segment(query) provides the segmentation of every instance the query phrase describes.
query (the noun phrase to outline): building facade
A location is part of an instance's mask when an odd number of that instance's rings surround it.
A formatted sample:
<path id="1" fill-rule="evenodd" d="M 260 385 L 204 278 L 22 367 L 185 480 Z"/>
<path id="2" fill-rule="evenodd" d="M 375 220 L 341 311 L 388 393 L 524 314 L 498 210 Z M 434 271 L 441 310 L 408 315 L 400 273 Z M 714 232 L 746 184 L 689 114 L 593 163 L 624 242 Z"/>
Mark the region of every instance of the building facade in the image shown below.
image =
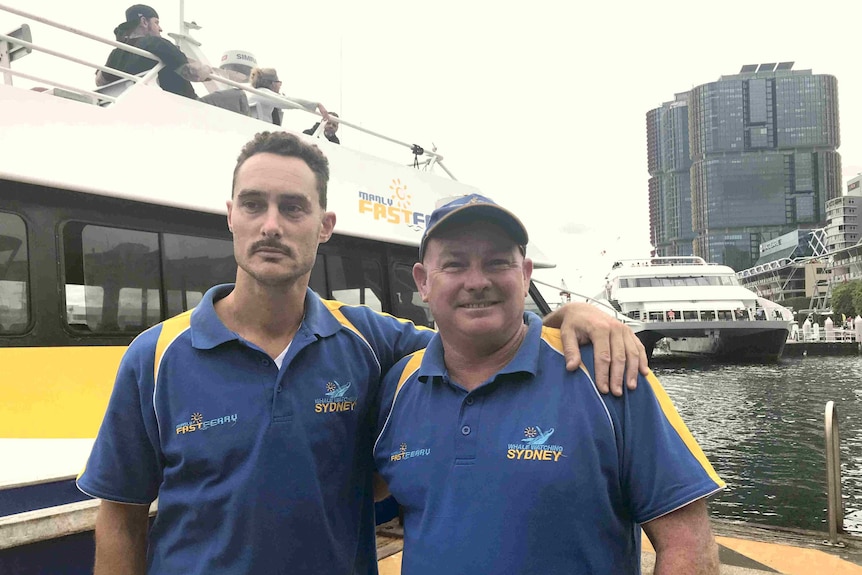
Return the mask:
<path id="1" fill-rule="evenodd" d="M 759 247 L 760 256 L 754 266 L 737 272 L 737 276 L 743 286 L 772 301 L 781 302 L 796 298 L 804 298 L 813 301 L 826 296 L 829 273 L 824 229 L 798 229 L 763 243 Z"/>
<path id="2" fill-rule="evenodd" d="M 738 74 L 721 77 L 718 81 L 698 86 L 676 101 L 684 101 L 688 117 L 692 253 L 710 262 L 728 265 L 739 271 L 756 265 L 760 245 L 798 228 L 824 227 L 827 219 L 826 202 L 841 195 L 841 159 L 837 151 L 840 141 L 838 118 L 837 82 L 834 76 L 814 74 L 809 70 L 792 70 L 792 62 L 743 66 Z M 688 222 L 675 223 L 673 217 L 685 218 L 684 210 L 671 210 L 671 201 L 682 207 L 666 182 L 674 172 L 661 162 L 669 155 L 661 148 L 674 132 L 661 129 L 667 124 L 673 124 L 673 101 L 647 113 L 648 154 L 651 179 L 649 188 L 651 228 L 658 255 L 672 255 L 675 237 L 680 244 L 688 231 Z M 673 181 L 681 185 L 685 179 L 676 177 Z"/>
<path id="3" fill-rule="evenodd" d="M 862 174 L 849 180 L 845 195 L 827 201 L 826 208 L 827 219 L 826 228 L 826 244 L 829 251 L 840 250 L 854 245 L 859 242 L 862 229 Z"/>
<path id="4" fill-rule="evenodd" d="M 688 93 L 677 94 L 674 101 L 665 103 L 660 107 L 647 112 L 648 167 L 649 173 L 650 236 L 657 256 L 692 256 L 692 242 L 695 238 L 691 224 L 691 200 L 688 109 Z"/>

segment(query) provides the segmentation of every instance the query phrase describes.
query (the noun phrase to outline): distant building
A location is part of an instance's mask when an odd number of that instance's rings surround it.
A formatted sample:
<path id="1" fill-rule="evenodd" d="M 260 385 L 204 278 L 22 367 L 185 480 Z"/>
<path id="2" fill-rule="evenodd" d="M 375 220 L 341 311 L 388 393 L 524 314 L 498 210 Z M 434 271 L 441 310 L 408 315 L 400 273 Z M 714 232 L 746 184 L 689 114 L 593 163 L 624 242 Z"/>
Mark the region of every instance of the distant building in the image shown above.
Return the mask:
<path id="1" fill-rule="evenodd" d="M 815 300 L 826 296 L 828 279 L 828 258 L 824 242 L 825 235 L 823 229 L 798 229 L 758 245 L 760 256 L 753 267 L 737 272 L 737 276 L 742 284 L 762 297 L 778 302 L 801 297 Z"/>
<path id="2" fill-rule="evenodd" d="M 860 238 L 860 230 L 862 230 L 862 174 L 848 181 L 846 194 L 827 201 L 826 208 L 827 217 L 826 230 L 826 246 L 829 251 L 840 250 L 858 243 Z"/>
<path id="3" fill-rule="evenodd" d="M 743 66 L 738 74 L 721 77 L 718 81 L 701 85 L 647 115 L 648 154 L 651 179 L 649 188 L 651 233 L 659 256 L 677 248 L 673 239 L 687 237 L 688 222 L 675 222 L 673 217 L 685 218 L 685 210 L 671 208 L 682 203 L 668 188 L 684 184 L 684 178 L 676 176 L 682 162 L 661 147 L 670 139 L 675 146 L 675 132 L 661 129 L 667 123 L 680 123 L 673 117 L 674 105 L 688 109 L 692 252 L 710 262 L 721 263 L 740 271 L 754 266 L 760 257 L 759 245 L 799 228 L 823 227 L 826 223 L 826 202 L 841 195 L 841 161 L 837 149 L 840 143 L 836 78 L 829 75 L 815 75 L 809 70 L 792 70 L 792 62 Z"/>
<path id="4" fill-rule="evenodd" d="M 650 232 L 657 256 L 681 256 L 692 255 L 692 242 L 695 236 L 691 224 L 691 200 L 688 109 L 687 103 L 688 93 L 676 94 L 674 101 L 665 103 L 647 114 L 648 166 L 649 174 Z"/>

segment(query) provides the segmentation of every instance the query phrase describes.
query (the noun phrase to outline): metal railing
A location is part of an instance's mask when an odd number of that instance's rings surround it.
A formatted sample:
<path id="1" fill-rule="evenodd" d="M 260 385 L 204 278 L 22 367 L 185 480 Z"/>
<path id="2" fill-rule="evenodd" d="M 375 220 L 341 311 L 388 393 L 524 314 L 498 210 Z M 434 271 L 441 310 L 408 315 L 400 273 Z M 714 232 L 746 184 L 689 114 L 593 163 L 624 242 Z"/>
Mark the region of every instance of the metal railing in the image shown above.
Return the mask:
<path id="1" fill-rule="evenodd" d="M 839 545 L 838 533 L 844 533 L 843 522 L 843 503 L 841 493 L 840 444 L 838 417 L 836 408 L 833 401 L 827 401 L 825 409 L 825 436 L 827 479 L 828 520 L 829 542 L 834 545 Z"/>
<path id="2" fill-rule="evenodd" d="M 8 77 L 15 76 L 42 83 L 86 97 L 87 101 L 98 103 L 113 103 L 117 101 L 117 94 L 106 94 L 101 89 L 110 87 L 123 81 L 132 82 L 126 89 L 134 87 L 138 83 L 152 83 L 160 69 L 164 66 L 158 58 L 151 53 L 131 45 L 109 39 L 0 3 L 0 11 L 10 13 L 82 37 L 135 54 L 152 59 L 157 63 L 155 67 L 139 77 L 96 63 L 81 59 L 41 45 L 5 34 L 0 34 L 0 45 L 21 46 L 29 50 L 44 53 L 60 59 L 114 75 L 122 79 L 95 90 L 84 89 L 57 82 L 52 79 L 25 73 L 12 69 L 10 63 L 0 64 L 0 71 Z M 443 155 L 436 153 L 436 146 L 428 148 L 384 135 L 339 117 L 333 116 L 325 120 L 349 127 L 370 136 L 410 150 L 415 155 L 414 166 L 429 169 L 437 164 L 453 181 L 458 179 L 443 163 Z M 285 108 L 303 108 L 288 98 L 278 94 L 257 90 L 249 85 L 231 80 L 222 76 L 222 71 L 217 68 L 211 68 L 212 72 L 206 83 L 213 82 L 242 90 L 248 94 L 256 94 Z M 184 22 L 184 33 L 179 36 L 198 46 L 187 34 L 191 28 Z M 313 136 L 320 137 L 323 133 L 323 121 Z M 197 49 L 194 55 L 201 57 L 201 64 L 207 64 Z M 322 113 L 305 111 L 322 118 Z M 421 162 L 418 159 L 419 155 L 427 158 Z"/>

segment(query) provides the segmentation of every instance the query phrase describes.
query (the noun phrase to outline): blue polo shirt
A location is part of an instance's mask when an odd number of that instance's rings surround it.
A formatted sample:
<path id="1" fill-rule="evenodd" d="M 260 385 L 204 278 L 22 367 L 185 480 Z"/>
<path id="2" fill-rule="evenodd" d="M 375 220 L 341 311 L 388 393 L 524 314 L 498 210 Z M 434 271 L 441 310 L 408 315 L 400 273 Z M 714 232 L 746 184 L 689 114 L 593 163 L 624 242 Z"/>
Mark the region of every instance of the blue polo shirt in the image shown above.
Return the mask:
<path id="1" fill-rule="evenodd" d="M 654 376 L 640 377 L 636 391 L 625 391 L 623 397 L 603 396 L 595 389 L 592 347 L 581 348 L 585 368 L 567 373 L 558 330 L 543 328 L 538 317 L 527 312 L 528 333 L 512 362 L 470 394 L 449 378 L 439 335 L 434 337 L 428 347 L 399 362 L 384 378 L 381 411 L 374 454 L 377 467 L 404 510 L 405 536 L 402 572 L 406 575 L 457 574 L 639 573 L 640 548 L 639 525 L 720 490 L 724 485 L 702 453 Z"/>
<path id="2" fill-rule="evenodd" d="M 371 482 L 371 453 L 380 377 L 401 357 L 425 346 L 433 332 L 414 328 L 413 324 L 360 307 L 322 300 L 309 289 L 305 302 L 305 316 L 280 369 L 265 352 L 226 328 L 216 314 L 212 303 L 231 292 L 233 285 L 213 287 L 195 309 L 145 331 L 131 344 L 122 361 L 108 408 L 86 468 L 78 480 L 79 489 L 92 496 L 123 503 L 148 504 L 158 497 L 158 513 L 149 536 L 148 572 L 155 574 L 313 573 L 322 574 L 377 573 Z"/>

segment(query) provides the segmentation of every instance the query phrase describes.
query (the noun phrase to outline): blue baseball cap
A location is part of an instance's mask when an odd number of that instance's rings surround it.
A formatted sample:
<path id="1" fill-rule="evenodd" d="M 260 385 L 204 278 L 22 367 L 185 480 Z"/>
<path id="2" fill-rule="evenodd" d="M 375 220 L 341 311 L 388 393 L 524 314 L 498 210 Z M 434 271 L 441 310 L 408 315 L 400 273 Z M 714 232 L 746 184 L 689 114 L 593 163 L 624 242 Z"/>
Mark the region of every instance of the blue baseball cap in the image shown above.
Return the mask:
<path id="1" fill-rule="evenodd" d="M 460 222 L 485 221 L 495 223 L 505 230 L 521 249 L 522 253 L 526 253 L 526 246 L 528 242 L 528 234 L 524 225 L 514 214 L 499 205 L 489 198 L 478 194 L 471 194 L 448 201 L 436 208 L 429 217 L 420 245 L 420 261 L 424 260 L 425 250 L 429 239 L 448 225 Z"/>

